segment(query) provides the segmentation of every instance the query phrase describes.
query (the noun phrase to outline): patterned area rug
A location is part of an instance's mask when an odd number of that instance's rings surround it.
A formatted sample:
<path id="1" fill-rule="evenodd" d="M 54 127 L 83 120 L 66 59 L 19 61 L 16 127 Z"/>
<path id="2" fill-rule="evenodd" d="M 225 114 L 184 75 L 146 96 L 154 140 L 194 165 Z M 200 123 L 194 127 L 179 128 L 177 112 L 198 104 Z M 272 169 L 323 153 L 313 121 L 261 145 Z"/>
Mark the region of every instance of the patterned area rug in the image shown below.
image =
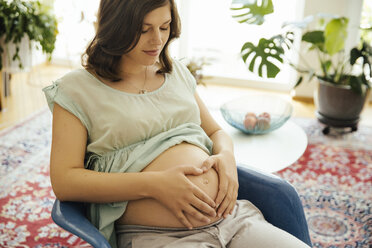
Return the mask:
<path id="1" fill-rule="evenodd" d="M 309 145 L 304 154 L 296 163 L 277 173 L 293 184 L 297 189 L 302 199 L 314 247 L 325 247 L 329 248 L 344 247 L 370 247 L 372 233 L 372 215 L 371 211 L 372 193 L 372 128 L 360 127 L 358 132 L 340 135 L 338 131 L 326 137 L 321 133 L 321 125 L 314 120 L 304 119 L 294 119 L 298 124 L 303 127 L 308 135 Z M 49 178 L 49 160 L 51 133 L 51 116 L 48 110 L 43 110 L 18 125 L 0 133 L 0 247 L 89 247 L 86 243 L 55 225 L 51 219 L 50 214 L 55 197 L 52 191 Z"/>
<path id="2" fill-rule="evenodd" d="M 294 119 L 307 133 L 309 144 L 304 154 L 296 163 L 285 169 L 281 170 L 277 174 L 293 184 L 299 193 L 303 204 L 308 223 L 313 246 L 323 248 L 350 247 L 372 247 L 372 215 L 371 211 L 372 197 L 372 128 L 361 126 L 357 132 L 345 133 L 343 129 L 335 129 L 329 136 L 324 136 L 321 132 L 323 126 L 315 120 L 303 119 Z"/>
<path id="3" fill-rule="evenodd" d="M 49 175 L 49 161 L 51 137 L 51 115 L 48 110 L 43 110 L 21 123 L 11 128 L 0 133 L 0 243 L 0 247 L 33 247 L 37 248 L 78 247 L 90 247 L 84 241 L 58 227 L 51 219 L 50 215 L 55 197 L 50 184 Z"/>

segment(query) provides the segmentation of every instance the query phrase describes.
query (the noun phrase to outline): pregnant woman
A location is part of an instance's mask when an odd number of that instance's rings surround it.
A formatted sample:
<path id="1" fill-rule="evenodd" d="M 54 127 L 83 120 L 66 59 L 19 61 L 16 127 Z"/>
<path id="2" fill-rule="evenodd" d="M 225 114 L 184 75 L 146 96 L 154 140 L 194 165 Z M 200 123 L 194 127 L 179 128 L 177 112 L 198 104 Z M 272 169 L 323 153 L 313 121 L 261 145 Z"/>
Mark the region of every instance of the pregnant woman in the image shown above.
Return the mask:
<path id="1" fill-rule="evenodd" d="M 180 35 L 180 24 L 174 0 L 101 0 L 98 15 L 97 32 L 82 58 L 84 69 L 78 69 L 69 73 L 44 89 L 49 106 L 53 113 L 53 133 L 50 171 L 53 190 L 60 201 L 82 201 L 87 203 L 89 219 L 109 241 L 112 247 L 308 247 L 299 240 L 265 221 L 260 211 L 248 201 L 237 201 L 238 184 L 236 167 L 231 140 L 213 119 L 197 94 L 195 80 L 184 65 L 170 58 L 168 50 L 169 43 Z"/>

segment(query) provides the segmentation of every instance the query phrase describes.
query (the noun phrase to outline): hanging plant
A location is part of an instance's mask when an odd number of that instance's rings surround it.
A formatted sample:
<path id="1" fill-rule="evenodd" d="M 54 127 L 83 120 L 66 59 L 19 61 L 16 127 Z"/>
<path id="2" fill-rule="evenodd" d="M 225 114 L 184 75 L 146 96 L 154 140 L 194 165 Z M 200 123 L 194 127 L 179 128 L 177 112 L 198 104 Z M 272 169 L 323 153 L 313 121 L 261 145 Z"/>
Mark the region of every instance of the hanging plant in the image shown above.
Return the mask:
<path id="1" fill-rule="evenodd" d="M 41 46 L 42 51 L 47 54 L 49 60 L 51 59 L 51 55 L 55 47 L 56 37 L 58 33 L 57 25 L 57 21 L 55 17 L 51 12 L 51 8 L 40 3 L 40 1 L 4 0 L 0 0 L 0 71 L 3 66 L 3 55 L 6 44 L 13 43 L 16 47 L 14 55 L 9 59 L 19 62 L 19 67 L 23 68 L 19 54 L 20 44 L 23 37 L 27 35 L 30 41 L 34 41 L 39 50 Z"/>

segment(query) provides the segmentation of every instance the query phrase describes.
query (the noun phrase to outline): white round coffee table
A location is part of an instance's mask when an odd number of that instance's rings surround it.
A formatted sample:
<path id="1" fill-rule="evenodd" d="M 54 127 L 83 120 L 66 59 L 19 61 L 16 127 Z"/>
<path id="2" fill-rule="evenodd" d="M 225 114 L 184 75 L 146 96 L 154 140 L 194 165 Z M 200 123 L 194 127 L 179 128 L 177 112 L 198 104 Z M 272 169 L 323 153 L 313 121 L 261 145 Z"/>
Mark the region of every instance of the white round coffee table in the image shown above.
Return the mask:
<path id="1" fill-rule="evenodd" d="M 234 145 L 235 158 L 237 163 L 266 172 L 272 173 L 280 170 L 292 164 L 298 160 L 304 152 L 307 146 L 307 136 L 303 129 L 293 122 L 294 121 L 289 120 L 280 128 L 270 133 L 262 135 L 247 135 L 229 125 L 223 118 L 219 111 L 211 111 L 212 115 L 221 127 L 229 134 L 233 141 Z"/>

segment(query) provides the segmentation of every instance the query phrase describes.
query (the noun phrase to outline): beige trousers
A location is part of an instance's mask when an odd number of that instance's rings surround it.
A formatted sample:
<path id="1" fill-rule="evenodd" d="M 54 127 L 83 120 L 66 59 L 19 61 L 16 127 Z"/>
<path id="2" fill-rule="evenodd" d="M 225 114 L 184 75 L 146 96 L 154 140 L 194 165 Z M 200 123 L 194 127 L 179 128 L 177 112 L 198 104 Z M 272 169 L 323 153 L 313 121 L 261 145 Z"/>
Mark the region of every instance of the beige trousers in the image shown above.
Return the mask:
<path id="1" fill-rule="evenodd" d="M 165 228 L 130 225 L 117 225 L 116 229 L 118 245 L 119 248 L 144 248 L 148 247 L 155 248 L 194 248 L 199 247 L 218 248 L 222 248 L 226 247 L 231 248 L 265 248 L 272 247 L 295 248 L 310 247 L 290 234 L 272 225 L 266 221 L 261 213 L 253 204 L 246 200 L 239 200 L 236 205 L 232 214 L 226 218 L 215 223 L 189 230 L 185 228 Z"/>

